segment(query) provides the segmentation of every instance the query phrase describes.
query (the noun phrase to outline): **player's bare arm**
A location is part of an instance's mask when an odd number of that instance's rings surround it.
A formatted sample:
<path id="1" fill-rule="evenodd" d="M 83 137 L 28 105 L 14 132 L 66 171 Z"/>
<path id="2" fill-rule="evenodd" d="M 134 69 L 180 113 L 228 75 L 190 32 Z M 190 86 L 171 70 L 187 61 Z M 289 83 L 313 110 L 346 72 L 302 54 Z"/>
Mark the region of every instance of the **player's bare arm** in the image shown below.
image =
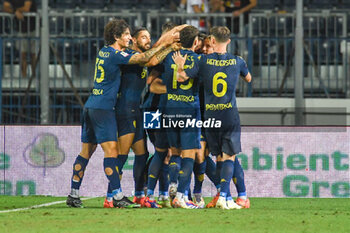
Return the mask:
<path id="1" fill-rule="evenodd" d="M 167 46 L 167 44 L 163 43 L 162 44 L 147 51 L 143 53 L 133 55 L 130 59 L 128 63 L 129 64 L 141 64 L 141 65 L 146 63 L 149 62 L 152 57 L 158 52 L 165 49 Z"/>
<path id="2" fill-rule="evenodd" d="M 179 43 L 175 43 L 165 49 L 158 52 L 152 57 L 150 61 L 145 64 L 145 66 L 150 67 L 157 65 L 162 62 L 165 58 L 170 52 L 179 50 L 181 48 L 181 44 Z"/>
<path id="3" fill-rule="evenodd" d="M 128 64 L 144 64 L 150 61 L 151 58 L 158 52 L 163 50 L 167 47 L 171 45 L 175 42 L 179 40 L 178 39 L 175 33 L 171 30 L 163 35 L 161 37 L 156 44 L 160 44 L 157 46 L 155 46 L 151 49 L 143 53 L 133 55 L 130 59 Z"/>
<path id="4" fill-rule="evenodd" d="M 163 94 L 167 93 L 167 90 L 166 85 L 164 85 L 162 80 L 159 78 L 155 78 L 151 84 L 150 87 L 150 92 L 152 93 L 159 94 Z"/>
<path id="5" fill-rule="evenodd" d="M 179 42 L 179 32 L 188 25 L 187 24 L 183 24 L 185 25 L 182 25 L 175 27 L 169 31 L 167 32 L 163 35 L 159 39 L 153 46 L 154 47 L 158 46 L 160 44 L 169 39 L 169 37 L 173 38 L 175 40 L 173 41 Z"/>
<path id="6" fill-rule="evenodd" d="M 248 72 L 248 73 L 245 77 L 241 76 L 241 77 L 245 82 L 250 83 L 252 79 L 250 72 Z"/>

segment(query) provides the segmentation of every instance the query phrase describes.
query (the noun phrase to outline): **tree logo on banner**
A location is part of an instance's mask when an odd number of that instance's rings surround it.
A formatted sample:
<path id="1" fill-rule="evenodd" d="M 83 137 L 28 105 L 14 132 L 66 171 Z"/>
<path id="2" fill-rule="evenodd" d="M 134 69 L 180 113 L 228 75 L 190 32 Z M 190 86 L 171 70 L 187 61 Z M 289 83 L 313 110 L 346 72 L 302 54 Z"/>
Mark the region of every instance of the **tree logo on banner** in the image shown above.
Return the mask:
<path id="1" fill-rule="evenodd" d="M 50 133 L 44 133 L 39 135 L 34 139 L 32 143 L 27 146 L 23 154 L 25 161 L 30 165 L 34 167 L 42 167 L 44 170 L 44 177 L 46 174 L 46 169 L 48 168 L 61 166 L 60 165 L 64 162 L 65 158 L 65 154 L 63 150 L 59 148 L 59 144 L 58 140 L 56 136 Z"/>

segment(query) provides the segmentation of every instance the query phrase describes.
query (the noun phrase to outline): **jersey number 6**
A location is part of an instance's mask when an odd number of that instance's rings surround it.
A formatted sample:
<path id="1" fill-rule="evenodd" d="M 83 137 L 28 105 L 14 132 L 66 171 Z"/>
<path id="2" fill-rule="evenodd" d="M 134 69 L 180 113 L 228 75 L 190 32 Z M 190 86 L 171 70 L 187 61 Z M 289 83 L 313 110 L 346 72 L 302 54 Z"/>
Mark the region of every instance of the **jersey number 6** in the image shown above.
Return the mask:
<path id="1" fill-rule="evenodd" d="M 213 83 L 212 88 L 213 94 L 217 97 L 222 97 L 226 94 L 227 90 L 227 82 L 223 79 L 227 78 L 227 76 L 226 74 L 222 72 L 219 72 L 215 74 L 213 78 Z M 222 85 L 222 89 L 219 93 L 218 89 L 218 85 L 220 84 Z"/>

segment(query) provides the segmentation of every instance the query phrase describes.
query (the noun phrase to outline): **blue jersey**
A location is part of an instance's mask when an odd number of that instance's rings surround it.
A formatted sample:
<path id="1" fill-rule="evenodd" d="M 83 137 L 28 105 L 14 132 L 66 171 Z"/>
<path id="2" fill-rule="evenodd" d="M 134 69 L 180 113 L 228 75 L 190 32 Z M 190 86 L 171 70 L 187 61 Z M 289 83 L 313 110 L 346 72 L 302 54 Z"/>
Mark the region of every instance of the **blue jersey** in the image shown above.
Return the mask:
<path id="1" fill-rule="evenodd" d="M 167 88 L 167 99 L 166 108 L 199 108 L 198 85 L 197 86 L 198 80 L 195 76 L 183 83 L 177 82 L 177 75 L 176 77 L 177 70 L 177 66 L 174 62 L 172 58 L 173 52 L 168 54 L 164 61 L 164 71 L 165 69 L 163 81 Z M 187 69 L 192 69 L 194 65 L 196 60 L 198 60 L 198 54 L 197 54 L 190 50 L 183 49 L 179 51 L 183 55 L 187 54 L 187 59 L 184 68 Z"/>
<path id="2" fill-rule="evenodd" d="M 239 123 L 239 119 L 235 93 L 240 74 L 245 77 L 248 73 L 247 65 L 243 58 L 228 53 L 222 54 L 214 53 L 212 54 L 199 56 L 193 68 L 185 70 L 186 74 L 190 77 L 199 77 L 204 87 L 204 97 L 205 103 L 204 107 L 205 113 L 205 119 L 214 118 L 223 120 L 223 125 L 232 123 L 232 121 Z"/>
<path id="3" fill-rule="evenodd" d="M 156 94 L 149 92 L 149 88 L 147 91 L 146 97 L 143 103 L 143 108 L 149 110 L 154 111 L 158 109 L 163 110 L 165 106 L 166 102 L 167 94 Z M 163 82 L 164 84 L 164 64 L 162 63 L 154 67 L 160 75 L 159 77 Z"/>
<path id="4" fill-rule="evenodd" d="M 121 72 L 120 65 L 124 64 L 128 64 L 129 60 L 132 55 L 126 53 L 115 49 L 109 46 L 104 46 L 99 52 L 96 60 L 94 80 L 94 84 L 92 92 L 87 101 L 85 105 L 86 108 L 100 109 L 113 110 L 116 104 L 117 96 L 119 89 L 121 76 Z"/>
<path id="5" fill-rule="evenodd" d="M 141 95 L 143 91 L 146 84 L 147 71 L 147 67 L 142 67 L 138 65 L 123 65 L 122 68 L 122 77 L 120 86 L 120 90 L 118 96 L 116 110 L 117 108 L 117 114 L 124 115 L 135 114 L 133 113 L 139 112 L 141 99 Z M 132 55 L 139 52 L 129 49 L 128 48 L 125 52 Z"/>

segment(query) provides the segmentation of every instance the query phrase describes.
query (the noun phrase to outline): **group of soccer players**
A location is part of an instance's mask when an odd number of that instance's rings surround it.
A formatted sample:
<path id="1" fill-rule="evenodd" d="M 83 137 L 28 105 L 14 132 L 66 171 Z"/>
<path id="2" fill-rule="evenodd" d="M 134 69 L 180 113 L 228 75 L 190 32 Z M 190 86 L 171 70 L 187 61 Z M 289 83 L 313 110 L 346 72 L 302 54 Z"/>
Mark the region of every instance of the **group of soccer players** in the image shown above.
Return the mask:
<path id="1" fill-rule="evenodd" d="M 202 185 L 205 173 L 219 191 L 207 206 L 228 209 L 250 208 L 250 203 L 246 193 L 243 170 L 236 156 L 241 151 L 240 136 L 240 122 L 236 104 L 235 89 L 240 76 L 247 82 L 252 81 L 244 59 L 227 53 L 226 48 L 230 41 L 230 31 L 225 27 L 212 27 L 209 36 L 201 34 L 196 27 L 185 25 L 177 26 L 167 22 L 163 27 L 163 34 L 151 49 L 151 34 L 144 28 L 137 29 L 131 35 L 129 27 L 125 21 L 115 19 L 106 24 L 104 34 L 105 46 L 100 50 L 96 59 L 93 91 L 84 107 L 82 126 L 82 148 L 73 165 L 73 173 L 71 181 L 71 191 L 67 198 L 67 205 L 73 207 L 82 207 L 79 191 L 87 164 L 99 143 L 104 151 L 104 171 L 108 181 L 107 196 L 104 203 L 104 208 L 129 208 L 142 207 L 155 208 L 168 207 L 192 209 L 204 208 L 205 204 L 201 194 Z M 178 127 L 174 127 L 148 130 L 148 136 L 155 147 L 155 154 L 150 159 L 146 144 L 146 135 L 143 126 L 143 111 L 158 110 L 170 121 L 215 121 L 219 123 L 220 128 L 207 127 Z M 123 167 L 131 148 L 135 154 L 133 173 L 135 185 L 134 198 L 132 202 L 123 194 L 120 183 Z M 229 187 L 231 179 L 235 184 L 239 195 L 235 202 L 231 196 Z M 154 194 L 157 181 L 159 181 L 159 198 L 157 203 Z M 193 172 L 195 182 L 192 198 L 190 187 Z M 209 153 L 217 158 L 216 163 L 210 158 Z"/>

